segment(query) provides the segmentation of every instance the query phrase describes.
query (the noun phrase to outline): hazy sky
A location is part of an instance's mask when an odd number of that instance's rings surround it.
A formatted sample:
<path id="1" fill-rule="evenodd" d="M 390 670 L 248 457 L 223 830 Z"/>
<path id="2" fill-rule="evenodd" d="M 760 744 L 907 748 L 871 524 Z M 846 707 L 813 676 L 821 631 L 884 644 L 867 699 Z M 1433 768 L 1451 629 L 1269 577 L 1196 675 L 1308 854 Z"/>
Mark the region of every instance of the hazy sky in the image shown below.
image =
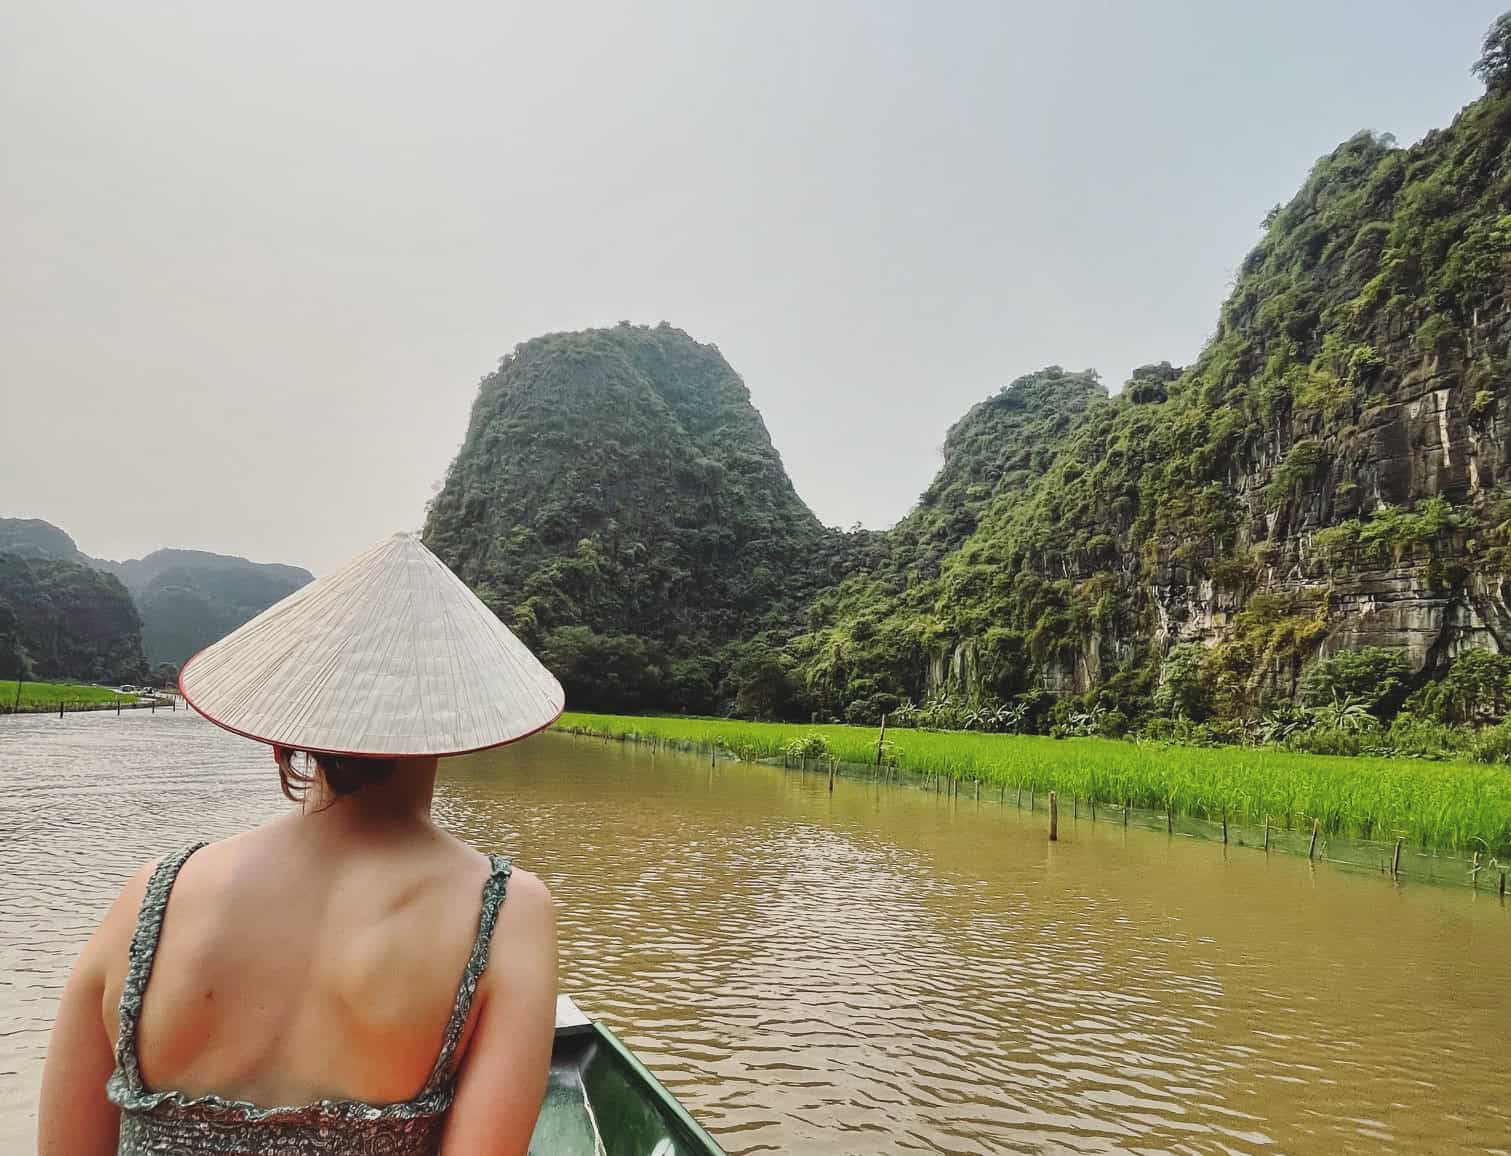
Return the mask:
<path id="1" fill-rule="evenodd" d="M 946 429 L 970 405 L 1022 373 L 1050 363 L 1097 370 L 1115 387 L 1137 363 L 1192 359 L 1267 208 L 1290 197 L 1315 159 L 1361 127 L 1394 132 L 1404 145 L 1447 121 L 1481 90 L 1467 70 L 1503 0 L 1096 3 L 708 3 L 538 4 L 126 3 L 8 0 L 0 10 L 0 515 L 46 517 L 95 555 L 127 558 L 169 544 L 329 568 L 388 532 L 414 528 L 462 437 L 477 383 L 515 343 L 545 331 L 664 319 L 719 347 L 745 379 L 801 494 L 827 523 L 889 525 L 928 483 Z"/>

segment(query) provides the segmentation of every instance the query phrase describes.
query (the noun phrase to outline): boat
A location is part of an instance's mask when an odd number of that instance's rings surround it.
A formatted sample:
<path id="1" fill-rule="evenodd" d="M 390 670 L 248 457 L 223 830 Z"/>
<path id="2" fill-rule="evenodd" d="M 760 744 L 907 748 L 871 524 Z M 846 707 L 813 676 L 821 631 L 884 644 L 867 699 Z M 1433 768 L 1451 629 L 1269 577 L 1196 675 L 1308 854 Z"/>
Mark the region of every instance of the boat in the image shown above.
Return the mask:
<path id="1" fill-rule="evenodd" d="M 717 1143 L 608 1027 L 587 1017 L 569 996 L 558 996 L 551 1068 L 544 1100 L 529 1148 L 529 1156 L 726 1156 Z"/>

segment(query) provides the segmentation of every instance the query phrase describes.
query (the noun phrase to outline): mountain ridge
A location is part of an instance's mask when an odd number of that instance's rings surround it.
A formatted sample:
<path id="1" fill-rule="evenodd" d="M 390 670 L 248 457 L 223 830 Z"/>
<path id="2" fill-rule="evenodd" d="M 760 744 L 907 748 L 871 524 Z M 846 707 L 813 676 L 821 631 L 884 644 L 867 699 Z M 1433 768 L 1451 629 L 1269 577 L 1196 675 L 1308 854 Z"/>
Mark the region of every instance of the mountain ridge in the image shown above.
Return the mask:
<path id="1" fill-rule="evenodd" d="M 92 557 L 80 551 L 73 538 L 57 526 L 38 518 L 0 518 L 0 554 L 31 560 L 54 560 L 85 566 L 118 579 L 128 592 L 140 618 L 139 630 L 145 663 L 152 667 L 180 665 L 188 657 L 313 578 L 306 569 L 279 563 L 256 563 L 240 557 L 199 550 L 163 547 L 139 558 L 120 561 Z"/>

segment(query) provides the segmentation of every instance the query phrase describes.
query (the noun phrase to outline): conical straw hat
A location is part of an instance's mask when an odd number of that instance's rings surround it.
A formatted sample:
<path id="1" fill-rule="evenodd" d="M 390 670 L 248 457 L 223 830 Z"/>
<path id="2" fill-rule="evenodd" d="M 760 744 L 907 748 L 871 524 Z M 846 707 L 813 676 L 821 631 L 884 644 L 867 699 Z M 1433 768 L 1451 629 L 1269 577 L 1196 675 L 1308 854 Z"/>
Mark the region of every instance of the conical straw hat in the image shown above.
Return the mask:
<path id="1" fill-rule="evenodd" d="M 242 736 L 302 750 L 349 755 L 412 757 L 458 754 L 512 742 L 551 725 L 564 708 L 564 692 L 556 679 L 468 587 L 414 536 L 401 533 L 373 547 L 341 569 L 313 581 L 191 658 L 181 669 L 179 686 L 187 702 L 211 721 Z"/>

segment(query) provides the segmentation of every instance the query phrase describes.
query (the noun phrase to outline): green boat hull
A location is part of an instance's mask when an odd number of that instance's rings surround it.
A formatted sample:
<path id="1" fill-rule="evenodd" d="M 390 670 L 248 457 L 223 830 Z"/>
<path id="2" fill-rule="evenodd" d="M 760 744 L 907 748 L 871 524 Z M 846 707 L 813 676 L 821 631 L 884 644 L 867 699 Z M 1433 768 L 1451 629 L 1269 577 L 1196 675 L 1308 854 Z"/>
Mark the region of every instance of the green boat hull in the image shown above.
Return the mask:
<path id="1" fill-rule="evenodd" d="M 725 1156 L 720 1147 L 608 1028 L 583 1018 L 569 999 L 558 1012 L 558 1023 L 547 1090 L 529 1149 L 530 1156 Z"/>

